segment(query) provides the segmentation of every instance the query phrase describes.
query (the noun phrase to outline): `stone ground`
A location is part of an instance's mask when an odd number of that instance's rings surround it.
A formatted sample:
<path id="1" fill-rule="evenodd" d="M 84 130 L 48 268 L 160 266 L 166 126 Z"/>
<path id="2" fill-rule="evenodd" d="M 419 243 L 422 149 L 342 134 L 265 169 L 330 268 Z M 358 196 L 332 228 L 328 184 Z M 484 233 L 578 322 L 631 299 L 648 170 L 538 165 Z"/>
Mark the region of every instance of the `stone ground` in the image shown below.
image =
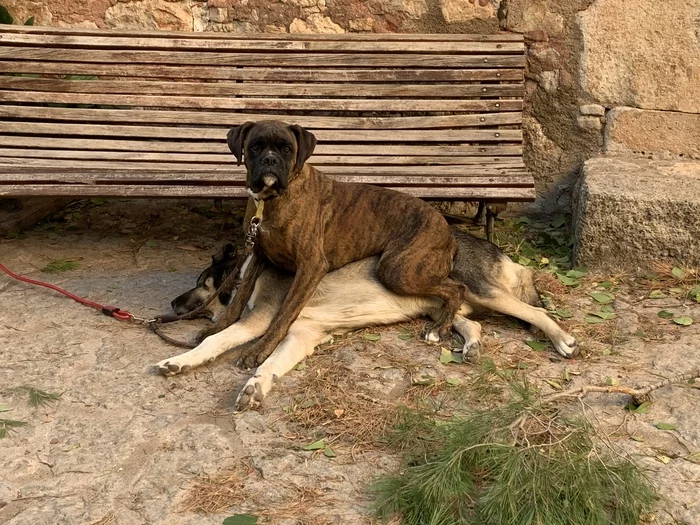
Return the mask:
<path id="1" fill-rule="evenodd" d="M 233 413 L 232 404 L 249 373 L 233 366 L 225 357 L 202 369 L 171 379 L 152 374 L 151 365 L 176 351 L 142 328 L 109 319 L 49 291 L 0 278 L 0 418 L 27 422 L 0 441 L 0 524 L 220 524 L 225 516 L 246 511 L 278 524 L 371 523 L 367 488 L 372 479 L 396 466 L 397 460 L 379 440 L 396 404 L 419 397 L 438 400 L 445 395 L 477 402 L 474 385 L 485 377 L 478 366 L 439 363 L 440 349 L 417 341 L 418 324 L 374 330 L 342 337 L 280 381 L 260 412 Z M 236 237 L 240 210 L 216 211 L 206 202 L 91 201 L 75 203 L 58 216 L 18 237 L 0 240 L 0 262 L 22 274 L 45 279 L 97 300 L 149 316 L 167 309 L 169 301 L 188 287 L 225 239 Z M 533 336 L 503 317 L 484 318 L 485 356 L 500 368 L 524 370 L 543 391 L 616 381 L 622 385 L 641 386 L 700 367 L 700 306 L 682 297 L 698 278 L 676 279 L 662 269 L 655 277 L 583 276 L 577 288 L 567 288 L 550 276 L 541 277 L 542 288 L 551 292 L 558 307 L 570 307 L 574 317 L 563 322 L 582 339 L 583 355 L 567 363 L 548 348 L 537 351 L 523 343 Z M 651 523 L 700 524 L 700 465 L 692 461 L 700 446 L 700 389 L 687 381 L 658 391 L 645 414 L 626 412 L 627 397 L 619 395 L 593 395 L 586 397 L 586 414 L 596 427 L 643 467 L 663 496 Z M 594 325 L 585 323 L 586 313 L 600 309 L 588 294 L 605 278 L 613 282 L 615 319 Z M 31 408 L 22 385 L 61 395 L 59 400 Z M 656 315 L 662 308 L 695 320 L 691 326 L 679 326 Z M 302 448 L 324 436 L 336 457 Z M 38 271 L 54 261 L 73 261 L 75 268 L 51 274 Z M 200 326 L 192 322 L 173 331 L 184 338 Z M 654 426 L 660 422 L 675 424 L 675 430 L 661 430 Z M 652 289 L 663 290 L 663 299 L 648 298 Z"/>

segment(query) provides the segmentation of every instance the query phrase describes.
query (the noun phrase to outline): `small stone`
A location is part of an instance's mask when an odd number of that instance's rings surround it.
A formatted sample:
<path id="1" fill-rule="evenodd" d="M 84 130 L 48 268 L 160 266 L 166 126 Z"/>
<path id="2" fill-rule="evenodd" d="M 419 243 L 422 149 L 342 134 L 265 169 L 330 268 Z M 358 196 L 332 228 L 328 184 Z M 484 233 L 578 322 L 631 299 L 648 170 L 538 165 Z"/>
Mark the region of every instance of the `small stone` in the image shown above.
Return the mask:
<path id="1" fill-rule="evenodd" d="M 228 21 L 228 9 L 224 8 L 214 7 L 215 8 L 210 7 L 208 11 L 208 16 L 210 21 L 216 23 L 224 23 Z"/>
<path id="2" fill-rule="evenodd" d="M 591 116 L 584 116 L 586 115 L 577 117 L 577 123 L 579 128 L 587 130 L 593 130 L 597 131 L 602 130 L 603 125 L 601 120 L 599 117 Z"/>
<path id="3" fill-rule="evenodd" d="M 329 17 L 325 17 L 320 14 L 312 14 L 305 20 L 303 20 L 296 18 L 292 21 L 289 27 L 289 32 L 306 34 L 313 33 L 324 33 L 328 34 L 337 33 L 345 33 L 345 30 L 339 25 L 332 21 Z"/>
<path id="4" fill-rule="evenodd" d="M 50 444 L 54 444 L 54 445 L 59 443 L 59 442 L 58 438 L 54 438 L 50 440 Z"/>
<path id="5" fill-rule="evenodd" d="M 605 109 L 602 105 L 594 104 L 587 104 L 580 106 L 579 110 L 582 115 L 589 115 L 601 117 L 605 115 Z"/>
<path id="6" fill-rule="evenodd" d="M 539 85 L 548 93 L 554 93 L 557 91 L 559 83 L 558 81 L 559 73 L 558 71 L 543 71 L 539 76 Z"/>
<path id="7" fill-rule="evenodd" d="M 359 32 L 365 31 L 369 32 L 372 31 L 375 21 L 372 17 L 368 17 L 363 19 L 351 20 L 348 23 L 348 27 L 350 31 Z"/>
<path id="8" fill-rule="evenodd" d="M 286 33 L 287 31 L 286 27 L 277 25 L 270 24 L 266 24 L 264 28 L 264 32 L 267 33 Z"/>
<path id="9" fill-rule="evenodd" d="M 544 42 L 549 40 L 549 36 L 545 31 L 541 30 L 536 30 L 532 31 L 529 31 L 524 34 L 525 39 L 533 41 Z"/>

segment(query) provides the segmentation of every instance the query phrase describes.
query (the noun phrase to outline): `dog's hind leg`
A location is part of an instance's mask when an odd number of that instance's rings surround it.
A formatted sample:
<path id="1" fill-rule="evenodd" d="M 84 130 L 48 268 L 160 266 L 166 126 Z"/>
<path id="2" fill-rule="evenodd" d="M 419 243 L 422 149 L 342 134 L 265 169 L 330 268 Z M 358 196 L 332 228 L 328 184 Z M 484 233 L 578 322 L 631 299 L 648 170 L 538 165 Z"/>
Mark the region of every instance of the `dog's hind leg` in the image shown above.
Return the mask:
<path id="1" fill-rule="evenodd" d="M 467 293 L 466 302 L 472 305 L 476 305 L 518 318 L 531 324 L 543 331 L 550 339 L 559 353 L 566 358 L 575 357 L 579 351 L 578 344 L 575 338 L 562 329 L 554 320 L 549 317 L 544 309 L 532 306 L 522 301 L 510 293 L 499 289 L 493 289 L 488 296 Z"/>
<path id="2" fill-rule="evenodd" d="M 455 315 L 453 323 L 453 328 L 463 337 L 465 342 L 462 349 L 464 359 L 470 362 L 476 362 L 479 358 L 482 345 L 481 340 L 481 326 L 478 322 L 470 320 L 466 316 L 469 312 L 461 308 L 459 313 Z"/>
<path id="3" fill-rule="evenodd" d="M 329 340 L 331 336 L 316 329 L 308 323 L 301 321 L 297 321 L 291 326 L 287 335 L 268 358 L 258 367 L 254 374 L 243 387 L 236 401 L 236 409 L 241 410 L 259 407 L 264 398 L 269 392 L 276 381 L 291 370 L 306 357 L 312 355 L 316 346 Z"/>

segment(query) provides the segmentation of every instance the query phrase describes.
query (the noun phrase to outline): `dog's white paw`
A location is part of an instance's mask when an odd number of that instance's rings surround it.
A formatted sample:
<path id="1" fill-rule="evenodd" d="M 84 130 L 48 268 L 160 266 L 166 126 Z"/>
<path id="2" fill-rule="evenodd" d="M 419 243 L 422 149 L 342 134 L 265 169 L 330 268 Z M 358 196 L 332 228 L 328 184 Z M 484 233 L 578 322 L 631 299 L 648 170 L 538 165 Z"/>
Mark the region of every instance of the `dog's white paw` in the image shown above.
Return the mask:
<path id="1" fill-rule="evenodd" d="M 241 411 L 249 409 L 256 409 L 260 407 L 266 395 L 271 389 L 274 377 L 259 375 L 255 375 L 249 379 L 240 392 L 237 398 L 235 406 L 237 411 Z"/>
<path id="2" fill-rule="evenodd" d="M 425 336 L 425 341 L 429 342 L 436 343 L 440 341 L 440 337 L 438 332 L 434 330 L 427 332 Z"/>
<path id="3" fill-rule="evenodd" d="M 176 356 L 161 361 L 154 366 L 160 374 L 167 376 L 172 376 L 186 372 L 194 366 L 180 356 Z"/>
<path id="4" fill-rule="evenodd" d="M 478 361 L 480 357 L 480 353 L 482 345 L 480 340 L 469 340 L 471 341 L 466 341 L 462 349 L 463 356 L 464 360 L 473 363 Z"/>
<path id="5" fill-rule="evenodd" d="M 579 347 L 578 343 L 576 339 L 572 337 L 569 339 L 560 341 L 554 343 L 555 348 L 559 354 L 566 358 L 571 358 L 576 357 L 579 353 Z"/>

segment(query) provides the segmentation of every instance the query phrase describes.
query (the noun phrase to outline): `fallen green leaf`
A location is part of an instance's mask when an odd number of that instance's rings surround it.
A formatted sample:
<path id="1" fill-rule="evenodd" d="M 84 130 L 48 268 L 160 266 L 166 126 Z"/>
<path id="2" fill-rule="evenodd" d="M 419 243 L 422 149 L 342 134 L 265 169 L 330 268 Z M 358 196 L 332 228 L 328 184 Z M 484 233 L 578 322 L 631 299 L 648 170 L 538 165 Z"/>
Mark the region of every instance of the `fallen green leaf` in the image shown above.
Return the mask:
<path id="1" fill-rule="evenodd" d="M 253 525 L 257 524 L 258 517 L 254 515 L 244 514 L 237 514 L 232 516 L 228 517 L 223 520 L 223 525 Z"/>
<path id="2" fill-rule="evenodd" d="M 451 350 L 441 346 L 441 354 L 439 359 L 441 364 L 458 363 L 462 363 L 463 359 L 461 354 L 453 353 Z"/>
<path id="3" fill-rule="evenodd" d="M 659 455 L 655 457 L 664 464 L 666 464 L 670 463 L 671 460 L 672 459 L 667 456 L 663 455 Z"/>
<path id="4" fill-rule="evenodd" d="M 531 348 L 536 351 L 542 351 L 547 347 L 546 343 L 535 340 L 528 340 L 524 342 Z"/>
<path id="5" fill-rule="evenodd" d="M 631 402 L 628 404 L 627 409 L 631 412 L 642 414 L 646 414 L 651 406 L 652 403 L 650 401 L 646 401 L 641 404 L 637 405 Z"/>
<path id="6" fill-rule="evenodd" d="M 24 24 L 26 26 L 33 26 L 35 21 L 35 17 L 33 16 L 32 16 L 26 20 Z"/>
<path id="7" fill-rule="evenodd" d="M 403 332 L 399 334 L 398 337 L 401 340 L 408 340 L 412 338 L 413 337 L 411 333 L 409 332 Z"/>
<path id="8" fill-rule="evenodd" d="M 562 390 L 562 388 L 561 384 L 555 381 L 551 380 L 545 379 L 545 383 L 546 382 L 553 388 L 557 390 Z"/>
<path id="9" fill-rule="evenodd" d="M 156 241 L 152 240 L 148 240 L 145 244 L 146 247 L 156 248 L 158 247 L 158 243 Z"/>
<path id="10" fill-rule="evenodd" d="M 294 370 L 299 371 L 303 371 L 307 369 L 309 367 L 304 363 L 299 363 L 295 366 Z"/>
<path id="11" fill-rule="evenodd" d="M 693 463 L 700 464 L 700 451 L 698 451 L 686 457 L 685 459 Z"/>
<path id="12" fill-rule="evenodd" d="M 573 317 L 573 313 L 568 309 L 563 308 L 561 309 L 556 309 L 554 313 L 560 318 L 563 319 L 567 319 Z"/>
<path id="13" fill-rule="evenodd" d="M 676 430 L 676 427 L 677 428 L 675 424 L 669 423 L 660 422 L 655 424 L 655 427 L 660 430 Z"/>
<path id="14" fill-rule="evenodd" d="M 669 319 L 673 318 L 675 314 L 669 311 L 665 310 L 662 310 L 657 313 L 657 317 L 664 319 Z"/>
<path id="15" fill-rule="evenodd" d="M 674 267 L 671 272 L 673 275 L 674 276 L 679 279 L 683 279 L 685 276 L 685 272 L 681 269 L 677 267 Z"/>
<path id="16" fill-rule="evenodd" d="M 688 298 L 689 298 L 696 301 L 696 302 L 700 303 L 700 286 L 697 286 L 690 290 L 688 294 Z"/>
<path id="17" fill-rule="evenodd" d="M 607 292 L 594 292 L 589 295 L 597 302 L 603 304 L 608 304 L 613 301 L 615 297 L 611 294 Z"/>
<path id="18" fill-rule="evenodd" d="M 369 341 L 371 341 L 375 342 L 380 340 L 382 335 L 373 333 L 363 334 L 363 338 Z"/>
<path id="19" fill-rule="evenodd" d="M 687 316 L 682 316 L 673 319 L 673 322 L 677 324 L 678 325 L 685 326 L 689 326 L 693 324 L 693 319 Z"/>
<path id="20" fill-rule="evenodd" d="M 94 205 L 95 205 L 99 206 L 105 204 L 105 200 L 100 198 L 93 198 L 89 201 Z"/>
<path id="21" fill-rule="evenodd" d="M 612 377 L 607 377 L 606 382 L 608 385 L 613 386 L 617 386 L 619 385 L 619 381 L 616 378 Z"/>
<path id="22" fill-rule="evenodd" d="M 563 378 L 565 382 L 569 382 L 570 380 L 570 375 L 569 370 L 566 366 L 563 373 Z"/>
<path id="23" fill-rule="evenodd" d="M 659 290 L 654 290 L 647 296 L 651 299 L 659 299 L 666 298 L 667 294 Z"/>
<path id="24" fill-rule="evenodd" d="M 614 318 L 616 313 L 612 312 L 608 312 L 602 310 L 598 312 L 589 312 L 589 314 L 600 318 L 604 320 L 609 320 Z"/>
<path id="25" fill-rule="evenodd" d="M 556 274 L 557 278 L 565 285 L 568 286 L 578 286 L 579 284 L 577 280 L 560 273 Z"/>
<path id="26" fill-rule="evenodd" d="M 457 386 L 461 385 L 461 381 L 457 378 L 447 378 L 446 381 L 447 384 L 453 386 Z"/>
<path id="27" fill-rule="evenodd" d="M 585 275 L 585 272 L 578 270 L 571 270 L 566 273 L 566 276 L 572 278 L 577 279 Z"/>
<path id="28" fill-rule="evenodd" d="M 0 404 L 0 412 L 6 412 L 10 410 L 10 409 L 9 405 L 4 404 Z"/>
<path id="29" fill-rule="evenodd" d="M 13 24 L 14 20 L 14 19 L 3 5 L 0 5 L 0 24 Z"/>
<path id="30" fill-rule="evenodd" d="M 669 291 L 674 294 L 680 294 L 684 293 L 684 289 L 683 288 L 673 287 L 675 288 L 670 288 Z"/>
<path id="31" fill-rule="evenodd" d="M 600 283 L 599 282 L 599 287 L 606 289 L 610 289 L 613 288 L 614 284 L 613 282 L 609 281 L 604 281 Z"/>
<path id="32" fill-rule="evenodd" d="M 334 451 L 332 450 L 330 446 L 326 446 L 323 451 L 324 455 L 329 458 L 336 457 L 336 455 Z"/>
<path id="33" fill-rule="evenodd" d="M 585 316 L 584 321 L 588 324 L 599 324 L 604 323 L 604 319 L 601 318 L 596 316 Z"/>
<path id="34" fill-rule="evenodd" d="M 303 447 L 303 450 L 307 451 L 322 450 L 326 448 L 325 440 L 324 439 L 320 439 L 308 445 Z"/>

